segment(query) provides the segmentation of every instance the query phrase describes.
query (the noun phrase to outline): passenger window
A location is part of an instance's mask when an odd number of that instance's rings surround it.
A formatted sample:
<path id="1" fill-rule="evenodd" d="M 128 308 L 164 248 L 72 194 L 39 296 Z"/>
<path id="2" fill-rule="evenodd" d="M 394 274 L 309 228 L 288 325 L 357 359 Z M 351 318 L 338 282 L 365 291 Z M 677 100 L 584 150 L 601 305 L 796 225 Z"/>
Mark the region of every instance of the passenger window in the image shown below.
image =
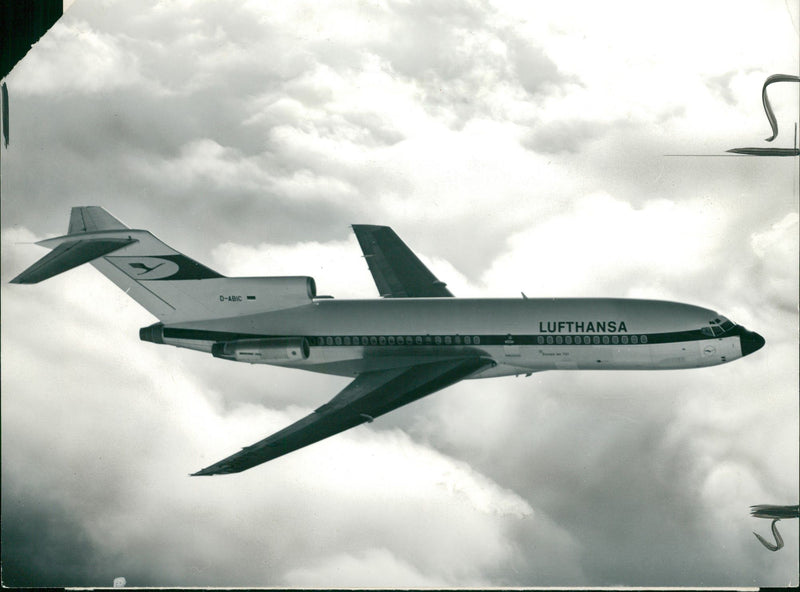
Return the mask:
<path id="1" fill-rule="evenodd" d="M 638 344 L 638 338 L 636 335 L 632 335 L 634 336 L 631 336 L 631 343 L 634 344 Z"/>
<path id="2" fill-rule="evenodd" d="M 460 336 L 456 335 L 454 338 L 454 342 L 456 345 L 460 345 L 461 344 L 461 340 Z"/>
<path id="3" fill-rule="evenodd" d="M 619 337 L 615 335 L 611 337 L 611 340 L 612 344 L 618 344 L 619 342 Z"/>
<path id="4" fill-rule="evenodd" d="M 478 336 L 474 336 L 473 338 L 473 342 L 475 345 L 479 345 L 480 343 L 480 339 Z"/>
<path id="5" fill-rule="evenodd" d="M 441 336 L 438 336 L 438 335 L 434 337 L 434 343 L 437 345 L 441 344 L 442 340 Z"/>
<path id="6" fill-rule="evenodd" d="M 570 345 L 572 344 L 572 338 L 571 336 L 567 336 L 563 339 L 565 340 L 565 344 Z"/>
<path id="7" fill-rule="evenodd" d="M 394 345 L 395 343 L 395 337 L 393 336 L 388 336 L 387 339 L 388 344 L 390 345 Z"/>
<path id="8" fill-rule="evenodd" d="M 643 343 L 643 344 L 648 342 L 648 339 L 646 335 L 642 335 L 640 338 L 640 342 Z"/>
<path id="9" fill-rule="evenodd" d="M 398 336 L 397 339 L 397 344 L 400 345 L 404 345 L 405 341 L 404 337 L 402 336 Z"/>
<path id="10" fill-rule="evenodd" d="M 333 345 L 333 338 L 329 336 L 327 337 L 326 338 L 326 344 L 329 345 Z"/>
<path id="11" fill-rule="evenodd" d="M 602 339 L 602 343 L 605 344 L 609 344 L 610 341 L 608 336 L 603 336 Z"/>
<path id="12" fill-rule="evenodd" d="M 384 345 L 386 344 L 386 340 L 385 336 L 380 336 L 378 340 L 380 345 Z"/>
<path id="13" fill-rule="evenodd" d="M 537 342 L 539 345 L 543 345 L 544 343 L 544 337 L 540 335 L 540 336 L 537 337 Z"/>
<path id="14" fill-rule="evenodd" d="M 464 339 L 464 343 L 467 345 L 471 345 L 471 337 L 469 336 L 465 336 Z"/>
<path id="15" fill-rule="evenodd" d="M 418 345 L 422 345 L 423 342 L 422 337 L 423 336 L 416 336 L 415 339 L 415 343 Z"/>
<path id="16" fill-rule="evenodd" d="M 562 336 L 558 335 L 560 336 L 556 336 L 555 340 L 556 344 L 560 345 L 563 343 L 563 339 Z"/>
<path id="17" fill-rule="evenodd" d="M 547 336 L 546 340 L 548 345 L 552 345 L 553 343 L 553 337 L 551 336 Z"/>
<path id="18" fill-rule="evenodd" d="M 372 345 L 376 345 L 377 343 L 377 338 L 374 336 L 370 336 L 369 339 L 370 344 Z"/>
<path id="19" fill-rule="evenodd" d="M 589 344 L 591 343 L 591 338 L 588 336 L 584 336 L 583 339 L 584 344 L 588 345 Z"/>
<path id="20" fill-rule="evenodd" d="M 452 341 L 450 336 L 446 336 L 445 335 L 444 342 L 446 345 L 450 345 Z"/>
<path id="21" fill-rule="evenodd" d="M 341 337 L 338 336 L 334 338 L 335 345 L 340 345 L 342 344 L 342 340 Z"/>
<path id="22" fill-rule="evenodd" d="M 592 339 L 592 343 L 595 344 L 595 345 L 600 344 L 600 340 L 599 336 L 593 336 Z"/>
<path id="23" fill-rule="evenodd" d="M 629 339 L 628 336 L 624 335 L 621 338 L 622 345 L 623 344 L 628 344 Z"/>

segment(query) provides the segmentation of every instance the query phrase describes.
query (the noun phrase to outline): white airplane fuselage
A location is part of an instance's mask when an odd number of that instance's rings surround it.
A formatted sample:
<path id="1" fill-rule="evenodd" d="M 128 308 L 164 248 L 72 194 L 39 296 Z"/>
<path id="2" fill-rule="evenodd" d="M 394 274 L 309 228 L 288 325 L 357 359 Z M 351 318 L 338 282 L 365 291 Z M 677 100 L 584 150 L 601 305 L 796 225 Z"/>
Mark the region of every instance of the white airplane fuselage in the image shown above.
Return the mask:
<path id="1" fill-rule="evenodd" d="M 32 285 L 88 262 L 159 319 L 159 323 L 140 329 L 140 340 L 196 350 L 225 360 L 281 366 L 351 377 L 351 382 L 327 402 L 285 428 L 194 473 L 205 476 L 241 472 L 367 422 L 465 379 L 524 374 L 548 370 L 641 370 L 695 368 L 730 362 L 764 347 L 765 339 L 711 310 L 677 302 L 604 298 L 582 299 L 457 299 L 388 226 L 356 225 L 352 227 L 381 298 L 345 301 L 316 295 L 316 282 L 309 276 L 228 278 L 166 245 L 146 230 L 129 228 L 99 206 L 73 207 L 67 234 L 37 243 L 52 250 L 10 282 Z"/>
<path id="2" fill-rule="evenodd" d="M 627 299 L 480 299 L 428 298 L 369 300 L 338 300 L 322 298 L 302 306 L 271 312 L 212 320 L 155 325 L 142 330 L 142 339 L 211 353 L 215 345 L 224 342 L 250 344 L 219 356 L 250 363 L 264 363 L 344 376 L 408 365 L 411 360 L 462 358 L 468 351 L 491 359 L 495 365 L 476 374 L 472 378 L 521 374 L 546 370 L 632 370 L 698 368 L 730 362 L 760 348 L 764 340 L 711 310 L 676 302 Z M 287 359 L 275 354 L 272 345 L 288 338 L 306 351 Z"/>

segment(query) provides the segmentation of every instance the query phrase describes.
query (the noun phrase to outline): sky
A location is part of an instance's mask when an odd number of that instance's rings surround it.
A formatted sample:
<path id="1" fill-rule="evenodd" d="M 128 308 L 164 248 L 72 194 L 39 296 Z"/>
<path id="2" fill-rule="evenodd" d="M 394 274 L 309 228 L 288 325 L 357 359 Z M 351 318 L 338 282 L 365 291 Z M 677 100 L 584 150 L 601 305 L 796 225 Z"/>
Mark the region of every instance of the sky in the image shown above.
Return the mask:
<path id="1" fill-rule="evenodd" d="M 787 547 L 771 554 L 751 532 L 770 538 L 769 521 L 750 517 L 749 505 L 798 504 L 798 159 L 721 156 L 728 148 L 771 145 L 760 93 L 767 75 L 800 73 L 796 2 L 513 2 L 509 1 L 137 2 L 78 0 L 6 78 L 10 95 L 10 146 L 2 152 L 2 578 L 8 586 L 107 586 L 120 576 L 131 586 L 426 587 L 550 586 L 797 586 L 798 520 L 778 523 Z M 378 296 L 349 224 L 389 224 L 458 297 L 624 297 L 674 300 L 711 308 L 766 337 L 765 348 L 742 360 L 711 368 L 672 371 L 558 372 L 463 382 L 357 428 L 238 475 L 196 479 L 187 475 L 283 427 L 333 397 L 348 380 L 293 370 L 230 363 L 196 352 L 141 342 L 136 331 L 156 320 L 88 265 L 31 287 L 7 282 L 46 252 L 30 243 L 66 232 L 71 206 L 99 204 L 131 227 L 148 229 L 168 244 L 225 275 L 312 275 L 320 293 L 345 298 Z M 773 144 L 790 148 L 800 100 L 796 83 L 769 87 L 780 131 Z"/>

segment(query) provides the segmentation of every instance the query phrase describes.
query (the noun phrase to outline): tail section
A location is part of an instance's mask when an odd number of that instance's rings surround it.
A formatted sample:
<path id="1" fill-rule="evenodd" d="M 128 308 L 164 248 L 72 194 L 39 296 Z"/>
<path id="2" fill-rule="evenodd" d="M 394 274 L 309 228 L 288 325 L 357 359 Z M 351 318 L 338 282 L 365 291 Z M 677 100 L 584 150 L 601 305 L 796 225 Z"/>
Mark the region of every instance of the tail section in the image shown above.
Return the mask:
<path id="1" fill-rule="evenodd" d="M 30 284 L 36 283 L 88 262 L 101 272 L 162 322 L 175 322 L 236 316 L 308 304 L 315 295 L 315 286 L 312 277 L 227 278 L 164 244 L 148 231 L 129 228 L 100 207 L 73 207 L 67 235 L 37 242 L 53 251 L 13 279 L 12 283 Z"/>

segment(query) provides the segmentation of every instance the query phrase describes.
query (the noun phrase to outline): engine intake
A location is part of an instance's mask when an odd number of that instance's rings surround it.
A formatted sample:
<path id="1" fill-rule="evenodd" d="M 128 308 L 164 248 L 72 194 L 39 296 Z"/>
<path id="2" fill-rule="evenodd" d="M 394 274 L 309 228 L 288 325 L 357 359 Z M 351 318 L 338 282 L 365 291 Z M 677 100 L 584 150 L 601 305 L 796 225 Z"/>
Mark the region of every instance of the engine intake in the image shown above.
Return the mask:
<path id="1" fill-rule="evenodd" d="M 160 344 L 164 344 L 164 323 L 156 323 L 147 327 L 140 328 L 139 334 L 140 340 Z"/>
<path id="2" fill-rule="evenodd" d="M 250 363 L 268 363 L 287 360 L 306 360 L 310 354 L 309 340 L 304 337 L 291 338 L 276 338 L 250 339 L 216 343 L 212 347 L 212 355 L 219 358 Z"/>

